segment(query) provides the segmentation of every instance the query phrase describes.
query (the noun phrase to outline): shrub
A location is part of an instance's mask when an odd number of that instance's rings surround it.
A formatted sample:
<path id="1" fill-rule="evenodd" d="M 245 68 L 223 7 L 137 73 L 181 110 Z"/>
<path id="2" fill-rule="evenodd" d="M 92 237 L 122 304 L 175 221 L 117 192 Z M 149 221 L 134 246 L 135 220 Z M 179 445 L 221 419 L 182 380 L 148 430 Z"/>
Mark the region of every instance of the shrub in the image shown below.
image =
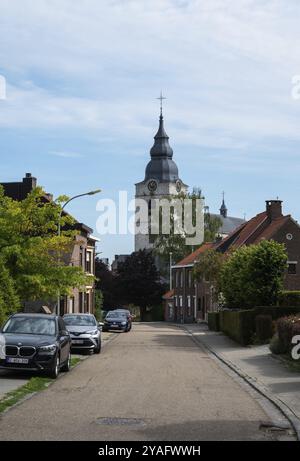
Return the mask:
<path id="1" fill-rule="evenodd" d="M 210 330 L 215 331 L 220 331 L 220 313 L 218 312 L 208 312 L 208 326 Z"/>
<path id="2" fill-rule="evenodd" d="M 279 305 L 279 306 L 284 307 L 299 306 L 300 308 L 300 291 L 282 291 L 279 295 L 278 301 Z"/>
<path id="3" fill-rule="evenodd" d="M 277 322 L 277 331 L 279 339 L 282 345 L 283 353 L 289 353 L 292 347 L 292 339 L 297 333 L 300 329 L 300 316 L 291 316 L 287 317 L 280 318 Z"/>
<path id="4" fill-rule="evenodd" d="M 256 335 L 259 341 L 265 341 L 271 338 L 272 336 L 272 316 L 270 315 L 257 315 L 255 319 L 255 329 Z"/>

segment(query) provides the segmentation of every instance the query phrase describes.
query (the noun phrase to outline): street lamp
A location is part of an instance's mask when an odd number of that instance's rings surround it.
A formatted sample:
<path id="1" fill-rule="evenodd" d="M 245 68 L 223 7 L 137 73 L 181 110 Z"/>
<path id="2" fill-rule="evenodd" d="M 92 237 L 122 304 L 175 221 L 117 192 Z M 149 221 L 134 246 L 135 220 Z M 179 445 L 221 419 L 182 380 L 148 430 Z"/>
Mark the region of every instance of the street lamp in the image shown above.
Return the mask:
<path id="1" fill-rule="evenodd" d="M 61 208 L 58 219 L 58 237 L 62 236 L 61 235 L 61 222 L 62 214 L 66 206 L 72 201 L 78 198 L 85 196 L 91 196 L 97 194 L 101 192 L 101 188 L 96 190 L 85 193 L 76 195 L 72 197 L 65 202 Z M 59 315 L 60 307 L 60 291 L 58 288 L 57 301 L 57 307 L 56 311 L 57 315 Z"/>
<path id="2" fill-rule="evenodd" d="M 170 290 L 172 290 L 172 252 L 169 253 L 170 265 L 170 275 L 169 273 L 170 277 Z"/>

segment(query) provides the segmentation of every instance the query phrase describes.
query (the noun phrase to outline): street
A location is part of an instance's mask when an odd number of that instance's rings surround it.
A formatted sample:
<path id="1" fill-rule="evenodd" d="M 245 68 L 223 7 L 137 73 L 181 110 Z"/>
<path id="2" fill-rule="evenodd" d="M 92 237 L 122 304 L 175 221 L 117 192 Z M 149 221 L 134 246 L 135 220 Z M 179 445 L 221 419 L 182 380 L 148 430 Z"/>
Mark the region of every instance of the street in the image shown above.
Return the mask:
<path id="1" fill-rule="evenodd" d="M 268 422 L 269 418 L 252 396 L 234 380 L 198 345 L 182 329 L 160 323 L 134 324 L 131 333 L 115 333 L 114 338 L 106 345 L 101 354 L 92 356 L 83 362 L 69 373 L 65 374 L 45 390 L 0 416 L 0 440 L 140 440 L 144 441 L 158 440 L 162 441 L 179 440 L 269 440 L 273 437 L 260 429 L 261 422 Z"/>

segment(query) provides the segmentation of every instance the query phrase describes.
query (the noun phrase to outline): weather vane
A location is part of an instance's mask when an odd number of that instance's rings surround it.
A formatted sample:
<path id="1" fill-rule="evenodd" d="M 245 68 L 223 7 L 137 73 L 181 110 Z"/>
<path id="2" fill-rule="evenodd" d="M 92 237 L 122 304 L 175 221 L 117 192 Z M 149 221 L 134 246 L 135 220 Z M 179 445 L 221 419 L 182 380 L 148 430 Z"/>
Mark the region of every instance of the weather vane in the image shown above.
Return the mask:
<path id="1" fill-rule="evenodd" d="M 162 117 L 162 103 L 164 99 L 168 99 L 165 97 L 164 98 L 161 91 L 160 95 L 161 96 L 156 99 L 160 100 L 160 114 Z"/>

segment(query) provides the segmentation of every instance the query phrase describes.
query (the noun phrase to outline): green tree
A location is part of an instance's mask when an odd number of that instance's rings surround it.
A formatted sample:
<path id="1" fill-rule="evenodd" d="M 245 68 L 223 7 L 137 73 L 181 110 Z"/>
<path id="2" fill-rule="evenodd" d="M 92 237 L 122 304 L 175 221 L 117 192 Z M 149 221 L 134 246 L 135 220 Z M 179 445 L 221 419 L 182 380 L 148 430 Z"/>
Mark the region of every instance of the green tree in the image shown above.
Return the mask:
<path id="1" fill-rule="evenodd" d="M 133 253 L 127 258 L 125 262 L 119 264 L 118 270 L 117 281 L 119 295 L 122 303 L 129 304 L 131 303 L 140 307 L 141 316 L 141 320 L 144 320 L 146 315 L 147 310 L 154 306 L 162 304 L 162 296 L 165 291 L 165 286 L 160 283 L 160 276 L 158 271 L 157 271 L 152 253 L 146 250 L 140 250 L 140 251 Z"/>
<path id="2" fill-rule="evenodd" d="M 57 237 L 57 227 L 58 219 L 61 208 L 59 199 L 55 202 L 45 202 L 43 189 L 38 188 L 33 191 L 22 201 L 16 201 L 4 195 L 3 190 L 0 186 L 0 257 L 14 282 L 16 293 L 20 300 L 26 301 L 55 299 L 58 291 L 63 295 L 70 294 L 72 288 L 83 289 L 90 281 L 90 276 L 86 276 L 81 267 L 71 265 L 71 257 L 75 244 L 80 245 L 81 241 L 77 232 L 73 230 L 74 221 L 68 214 L 63 216 L 61 222 L 63 230 L 61 236 Z"/>
<path id="3" fill-rule="evenodd" d="M 193 270 L 193 276 L 196 281 L 202 281 L 204 280 L 208 282 L 214 287 L 214 291 L 217 297 L 220 292 L 221 288 L 221 270 L 225 259 L 225 255 L 211 248 L 207 250 L 202 254 L 200 256 L 198 260 L 195 264 Z"/>
<path id="4" fill-rule="evenodd" d="M 267 305 L 276 305 L 279 294 L 283 287 L 284 270 L 286 269 L 287 257 L 285 246 L 274 241 L 263 240 L 258 245 L 243 246 L 232 253 L 224 263 L 221 270 L 221 289 L 226 301 L 227 306 L 233 308 L 246 308 Z"/>
<path id="5" fill-rule="evenodd" d="M 222 226 L 222 222 L 219 216 L 213 216 L 209 213 L 205 213 L 204 216 L 204 242 L 213 242 L 215 241 L 220 229 Z"/>
<path id="6" fill-rule="evenodd" d="M 95 316 L 97 320 L 98 321 L 102 321 L 102 315 L 103 299 L 103 295 L 101 291 L 102 290 L 96 289 L 95 292 Z"/>
<path id="7" fill-rule="evenodd" d="M 154 251 L 166 265 L 167 263 L 168 265 L 170 252 L 172 255 L 172 259 L 177 262 L 182 259 L 193 251 L 195 251 L 202 244 L 191 246 L 186 243 L 187 236 L 184 232 L 180 234 L 176 234 L 174 231 L 174 214 L 171 212 L 171 229 L 170 234 L 160 234 L 154 238 Z M 214 241 L 222 224 L 220 218 L 211 216 L 208 212 L 204 216 L 204 242 Z M 204 199 L 200 188 L 194 188 L 192 192 L 193 193 L 183 194 L 169 198 L 170 202 L 173 199 L 180 199 L 183 203 L 185 199 L 190 199 L 193 201 L 192 210 L 192 223 L 194 227 L 196 224 L 196 199 Z M 184 216 L 182 216 L 182 220 L 184 221 Z"/>
<path id="8" fill-rule="evenodd" d="M 10 275 L 8 270 L 5 267 L 3 261 L 0 260 L 0 327 L 8 316 L 13 313 L 20 309 L 20 301 L 16 293 L 16 292 L 13 280 Z"/>

